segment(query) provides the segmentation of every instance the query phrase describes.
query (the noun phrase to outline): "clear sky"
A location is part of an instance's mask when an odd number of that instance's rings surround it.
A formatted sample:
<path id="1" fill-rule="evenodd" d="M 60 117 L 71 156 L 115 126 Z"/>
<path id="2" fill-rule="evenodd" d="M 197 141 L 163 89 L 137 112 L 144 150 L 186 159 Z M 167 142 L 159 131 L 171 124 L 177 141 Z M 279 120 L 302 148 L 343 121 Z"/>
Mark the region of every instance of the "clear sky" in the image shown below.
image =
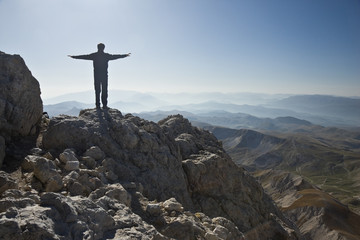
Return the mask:
<path id="1" fill-rule="evenodd" d="M 41 85 L 42 96 L 46 98 L 66 93 L 93 89 L 92 61 L 70 59 L 67 55 L 77 55 L 95 52 L 98 43 L 102 42 L 106 45 L 105 52 L 114 53 L 132 53 L 131 57 L 109 62 L 109 88 L 147 92 L 195 92 L 202 91 L 313 94 L 325 94 L 345 96 L 360 96 L 360 0 L 167 0 L 0 0 L 0 51 L 12 54 L 20 54 Z"/>

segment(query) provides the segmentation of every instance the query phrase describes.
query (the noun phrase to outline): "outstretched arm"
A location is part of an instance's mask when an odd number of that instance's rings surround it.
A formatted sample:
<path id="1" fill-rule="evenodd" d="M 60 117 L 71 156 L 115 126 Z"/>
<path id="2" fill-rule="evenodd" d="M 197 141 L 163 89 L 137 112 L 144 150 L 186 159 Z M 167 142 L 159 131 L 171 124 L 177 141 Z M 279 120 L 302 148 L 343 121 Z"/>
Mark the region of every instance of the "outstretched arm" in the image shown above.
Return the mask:
<path id="1" fill-rule="evenodd" d="M 129 54 L 113 54 L 115 55 L 110 54 L 109 56 L 109 60 L 113 60 L 121 58 L 123 58 L 127 57 L 131 55 L 131 53 L 127 53 Z"/>
<path id="2" fill-rule="evenodd" d="M 87 55 L 76 55 L 78 56 L 68 55 L 68 56 L 75 59 L 91 60 L 93 60 L 93 58 L 91 54 Z"/>

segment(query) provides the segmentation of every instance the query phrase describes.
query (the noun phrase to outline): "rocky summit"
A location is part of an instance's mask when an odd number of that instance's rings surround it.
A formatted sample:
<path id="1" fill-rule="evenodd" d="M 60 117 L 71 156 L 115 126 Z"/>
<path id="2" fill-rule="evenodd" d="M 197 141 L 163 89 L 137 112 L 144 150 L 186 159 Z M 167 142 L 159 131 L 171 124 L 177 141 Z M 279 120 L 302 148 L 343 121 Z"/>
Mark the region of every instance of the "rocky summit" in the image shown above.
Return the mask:
<path id="1" fill-rule="evenodd" d="M 222 144 L 209 132 L 192 126 L 189 121 L 180 115 L 171 115 L 157 123 L 151 122 L 129 114 L 124 115 L 116 109 L 88 109 L 81 111 L 78 117 L 61 115 L 50 119 L 44 117 L 39 121 L 39 107 L 34 107 L 42 102 L 35 98 L 28 101 L 29 109 L 20 114 L 17 109 L 23 109 L 19 86 L 1 92 L 6 108 L 0 108 L 1 129 L 0 148 L 0 156 L 5 155 L 4 165 L 0 173 L 0 239 L 88 239 L 205 239 L 209 240 L 266 239 L 303 239 L 297 227 L 283 215 L 257 181 L 242 168 L 237 166 L 222 148 Z M 16 57 L 0 56 L 13 67 L 1 67 L 0 72 L 1 82 L 24 81 L 29 71 L 24 70 L 21 74 L 16 75 L 23 62 Z M 16 144 L 30 134 L 37 135 L 36 146 Z M 32 91 L 38 87 L 38 83 L 32 77 L 33 84 L 24 84 L 24 91 Z M 27 125 L 18 123 L 12 118 L 19 113 Z M 38 128 L 41 121 L 41 131 L 34 131 L 32 127 Z M 8 115 L 11 103 L 12 114 Z M 6 167 L 14 163 L 12 168 Z"/>
<path id="2" fill-rule="evenodd" d="M 297 228 L 281 214 L 259 184 L 243 169 L 236 166 L 213 135 L 206 131 L 194 127 L 180 115 L 170 116 L 156 124 L 128 114 L 124 116 L 118 110 L 110 109 L 105 111 L 93 109 L 81 111 L 80 117 L 61 116 L 50 119 L 46 128 L 39 136 L 39 146 L 24 158 L 18 170 L 12 173 L 1 172 L 0 178 L 2 182 L 0 206 L 0 238 L 11 239 L 261 239 L 301 239 Z"/>

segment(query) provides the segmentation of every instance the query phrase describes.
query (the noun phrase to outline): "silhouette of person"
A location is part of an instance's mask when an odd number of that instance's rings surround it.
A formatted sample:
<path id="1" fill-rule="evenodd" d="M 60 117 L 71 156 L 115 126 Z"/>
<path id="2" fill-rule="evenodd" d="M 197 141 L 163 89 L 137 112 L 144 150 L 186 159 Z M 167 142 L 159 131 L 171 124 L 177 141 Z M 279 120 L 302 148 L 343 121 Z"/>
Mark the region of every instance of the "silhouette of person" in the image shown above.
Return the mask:
<path id="1" fill-rule="evenodd" d="M 101 100 L 104 109 L 108 108 L 107 106 L 108 90 L 108 62 L 111 60 L 115 60 L 121 58 L 129 57 L 131 53 L 125 54 L 110 54 L 104 52 L 105 46 L 102 42 L 97 45 L 98 51 L 87 55 L 76 55 L 78 56 L 68 55 L 68 56 L 75 59 L 93 60 L 94 76 L 95 98 L 96 108 L 100 108 L 100 92 L 101 94 Z"/>

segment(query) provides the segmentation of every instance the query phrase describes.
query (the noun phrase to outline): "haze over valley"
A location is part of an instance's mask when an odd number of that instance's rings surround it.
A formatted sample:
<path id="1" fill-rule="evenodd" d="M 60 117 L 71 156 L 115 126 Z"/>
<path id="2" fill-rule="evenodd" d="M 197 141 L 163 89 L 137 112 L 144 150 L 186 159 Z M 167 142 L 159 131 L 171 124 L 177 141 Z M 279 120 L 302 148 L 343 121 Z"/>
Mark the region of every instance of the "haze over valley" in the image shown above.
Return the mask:
<path id="1" fill-rule="evenodd" d="M 157 121 L 172 112 L 183 112 L 186 116 L 195 121 L 202 121 L 209 124 L 235 128 L 247 127 L 256 128 L 257 124 L 266 124 L 267 118 L 290 117 L 308 121 L 314 124 L 325 126 L 354 127 L 360 126 L 360 98 L 354 98 L 323 95 L 296 95 L 282 94 L 238 93 L 203 92 L 197 93 L 146 93 L 131 91 L 109 90 L 109 106 L 120 110 L 125 113 L 134 113 L 139 114 L 151 120 Z M 93 98 L 93 91 L 82 92 L 63 95 L 54 98 L 44 99 L 44 110 L 51 116 L 55 116 L 59 114 L 65 114 L 77 115 L 81 109 L 92 107 Z M 251 117 L 260 118 L 257 123 L 252 120 Z"/>

